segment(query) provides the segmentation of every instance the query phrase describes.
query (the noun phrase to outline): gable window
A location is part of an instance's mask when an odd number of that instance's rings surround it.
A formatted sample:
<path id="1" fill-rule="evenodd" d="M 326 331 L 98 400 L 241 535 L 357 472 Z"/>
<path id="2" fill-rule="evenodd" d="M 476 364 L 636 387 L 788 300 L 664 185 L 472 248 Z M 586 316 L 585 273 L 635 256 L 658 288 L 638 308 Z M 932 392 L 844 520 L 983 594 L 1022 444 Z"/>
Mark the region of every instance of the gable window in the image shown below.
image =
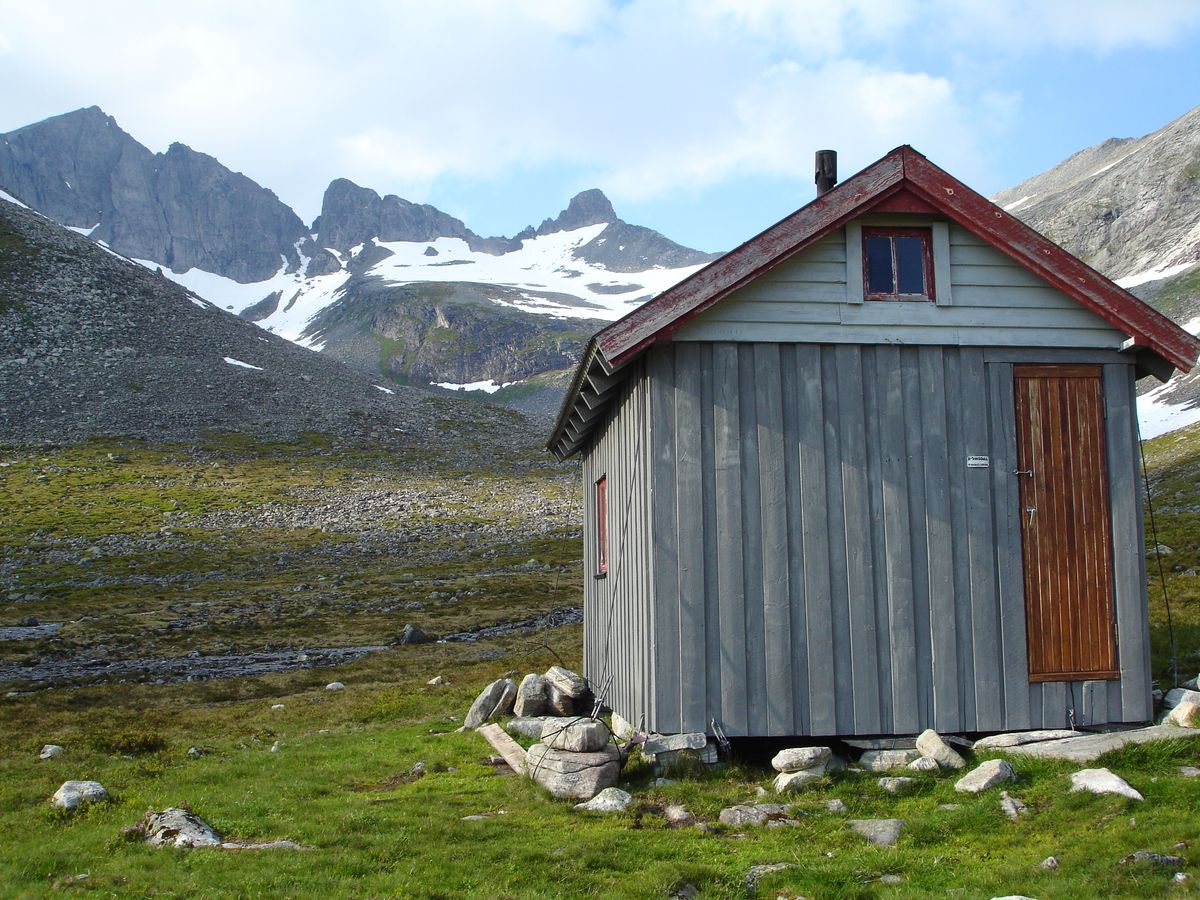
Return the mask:
<path id="1" fill-rule="evenodd" d="M 882 227 L 862 227 L 863 288 L 865 300 L 935 300 L 931 230 L 927 228 Z"/>
<path id="2" fill-rule="evenodd" d="M 605 576 L 608 570 L 607 479 L 604 474 L 594 484 L 595 539 L 595 552 L 596 556 L 595 571 L 595 576 Z"/>

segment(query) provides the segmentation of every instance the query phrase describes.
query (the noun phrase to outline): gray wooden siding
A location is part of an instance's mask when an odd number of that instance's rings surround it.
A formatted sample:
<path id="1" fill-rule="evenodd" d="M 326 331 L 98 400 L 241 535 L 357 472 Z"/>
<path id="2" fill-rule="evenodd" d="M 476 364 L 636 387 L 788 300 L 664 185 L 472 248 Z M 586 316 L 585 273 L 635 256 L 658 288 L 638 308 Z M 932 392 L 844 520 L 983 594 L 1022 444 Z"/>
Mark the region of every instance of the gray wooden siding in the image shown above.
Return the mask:
<path id="1" fill-rule="evenodd" d="M 584 520 L 584 673 L 597 692 L 608 682 L 607 702 L 634 723 L 653 708 L 656 685 L 652 662 L 653 636 L 659 626 L 652 605 L 652 582 L 655 563 L 650 554 L 650 421 L 649 385 L 638 363 L 638 371 L 632 373 L 583 462 Z M 602 475 L 608 478 L 608 572 L 605 577 L 595 578 L 596 564 L 594 484 Z M 660 541 L 660 553 L 673 553 L 673 534 Z"/>
<path id="2" fill-rule="evenodd" d="M 652 646 L 652 666 L 643 693 L 623 688 L 613 707 L 627 717 L 646 712 L 648 726 L 661 731 L 708 730 L 713 718 L 732 736 L 914 733 L 929 726 L 946 732 L 1026 728 L 1144 720 L 1150 715 L 1139 485 L 1134 453 L 1132 364 L 1112 352 L 1038 352 L 1041 362 L 1090 360 L 1104 364 L 1121 680 L 1030 685 L 1027 669 L 1015 457 L 1012 365 L 1032 351 L 976 348 L 684 342 L 653 349 L 646 358 L 650 411 L 634 406 L 650 425 L 651 511 L 656 559 L 637 589 L 653 589 L 653 613 L 639 610 L 627 642 Z M 606 465 L 612 479 L 613 455 L 587 465 L 588 481 Z M 589 622 L 589 667 L 594 668 L 594 636 L 607 622 Z M 626 453 L 641 459 L 637 435 L 624 435 Z M 989 456 L 990 468 L 966 468 L 970 455 Z"/>
<path id="3" fill-rule="evenodd" d="M 942 345 L 1119 348 L 1126 336 L 1104 321 L 964 229 L 952 223 L 949 229 L 949 274 L 954 304 L 946 307 L 926 302 L 883 302 L 847 303 L 846 229 L 836 231 L 676 330 L 675 341 L 709 341 L 937 344 Z"/>

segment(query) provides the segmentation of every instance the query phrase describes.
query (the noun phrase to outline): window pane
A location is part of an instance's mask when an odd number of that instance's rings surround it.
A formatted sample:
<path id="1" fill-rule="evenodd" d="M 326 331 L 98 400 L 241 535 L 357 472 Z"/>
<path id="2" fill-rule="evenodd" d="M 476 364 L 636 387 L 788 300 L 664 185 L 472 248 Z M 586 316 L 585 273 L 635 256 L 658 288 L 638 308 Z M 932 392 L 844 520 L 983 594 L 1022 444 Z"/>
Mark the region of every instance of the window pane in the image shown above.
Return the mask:
<path id="1" fill-rule="evenodd" d="M 923 295 L 927 292 L 925 287 L 923 242 L 921 238 L 916 236 L 897 236 L 895 240 L 896 250 L 898 293 Z"/>
<path id="2" fill-rule="evenodd" d="M 878 236 L 872 235 L 865 238 L 867 281 L 867 293 L 872 294 L 890 294 L 895 292 L 892 265 L 892 239 L 887 236 Z"/>

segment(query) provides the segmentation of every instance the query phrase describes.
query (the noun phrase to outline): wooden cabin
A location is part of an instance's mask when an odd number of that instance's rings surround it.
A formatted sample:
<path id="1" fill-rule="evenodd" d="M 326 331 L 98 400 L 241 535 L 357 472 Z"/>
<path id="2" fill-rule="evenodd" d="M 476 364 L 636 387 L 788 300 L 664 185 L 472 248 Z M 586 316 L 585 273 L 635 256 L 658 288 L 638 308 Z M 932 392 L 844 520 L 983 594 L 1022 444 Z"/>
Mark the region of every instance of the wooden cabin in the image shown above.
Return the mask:
<path id="1" fill-rule="evenodd" d="M 735 736 L 879 735 L 989 731 L 1144 721 L 1152 716 L 1135 380 L 1191 368 L 1200 345 L 1178 326 L 904 145 L 592 337 L 575 375 L 548 446 L 559 458 L 581 455 L 585 495 L 585 674 L 615 712 L 660 733 L 700 731 Z"/>

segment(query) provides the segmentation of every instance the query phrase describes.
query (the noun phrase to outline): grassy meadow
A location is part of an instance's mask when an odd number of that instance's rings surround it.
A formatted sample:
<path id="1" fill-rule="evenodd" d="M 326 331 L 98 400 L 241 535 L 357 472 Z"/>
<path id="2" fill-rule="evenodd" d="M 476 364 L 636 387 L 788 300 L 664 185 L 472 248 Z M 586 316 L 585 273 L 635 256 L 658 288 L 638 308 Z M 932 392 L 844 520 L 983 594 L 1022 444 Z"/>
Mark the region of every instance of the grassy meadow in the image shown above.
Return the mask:
<path id="1" fill-rule="evenodd" d="M 959 796 L 949 775 L 917 773 L 913 790 L 887 795 L 867 773 L 834 773 L 795 797 L 796 826 L 738 831 L 716 823 L 722 807 L 755 801 L 772 773 L 737 763 L 714 770 L 677 772 L 661 786 L 635 754 L 622 779 L 637 803 L 615 817 L 582 814 L 490 761 L 491 749 L 479 735 L 455 731 L 474 694 L 496 676 L 579 664 L 579 625 L 464 643 L 393 646 L 337 668 L 299 668 L 251 677 L 156 684 L 91 667 L 77 684 L 46 687 L 18 676 L 45 658 L 119 661 L 294 648 L 391 644 L 409 622 L 437 635 L 580 605 L 577 474 L 538 458 L 499 461 L 490 473 L 364 448 L 336 448 L 315 434 L 300 444 L 273 447 L 230 437 L 183 448 L 106 441 L 62 448 L 0 449 L 0 628 L 29 618 L 65 623 L 56 636 L 0 642 L 0 667 L 14 676 L 0 683 L 0 787 L 0 897 L 39 897 L 71 892 L 102 897 L 665 897 L 690 883 L 705 897 L 745 897 L 752 865 L 788 863 L 758 883 L 758 896 L 1161 897 L 1196 893 L 1196 881 L 1172 882 L 1175 870 L 1199 876 L 1200 780 L 1179 777 L 1178 766 L 1200 766 L 1200 740 L 1168 742 L 1121 750 L 1100 760 L 1145 794 L 1145 802 L 1066 792 L 1071 764 L 1015 759 L 1019 781 L 1009 789 L 1030 808 L 1015 824 L 1003 816 L 996 791 Z M 1200 658 L 1200 510 L 1200 427 L 1156 440 L 1148 448 L 1159 532 L 1181 671 L 1195 675 Z M 304 851 L 157 850 L 129 840 L 121 833 L 151 808 L 186 804 L 233 839 L 296 841 Z M 52 809 L 47 798 L 67 779 L 98 779 L 114 800 L 69 816 Z M 893 818 L 908 823 L 896 848 L 874 848 L 847 828 L 847 818 Z M 1151 607 L 1155 676 L 1164 679 L 1170 667 L 1165 608 L 1152 558 Z M 1178 868 L 1120 861 L 1137 849 L 1184 857 Z M 711 828 L 671 827 L 662 813 L 678 803 Z M 67 748 L 56 760 L 37 759 L 46 742 Z M 849 813 L 828 813 L 825 800 L 843 799 Z M 1037 867 L 1051 854 L 1060 861 L 1056 871 Z"/>

